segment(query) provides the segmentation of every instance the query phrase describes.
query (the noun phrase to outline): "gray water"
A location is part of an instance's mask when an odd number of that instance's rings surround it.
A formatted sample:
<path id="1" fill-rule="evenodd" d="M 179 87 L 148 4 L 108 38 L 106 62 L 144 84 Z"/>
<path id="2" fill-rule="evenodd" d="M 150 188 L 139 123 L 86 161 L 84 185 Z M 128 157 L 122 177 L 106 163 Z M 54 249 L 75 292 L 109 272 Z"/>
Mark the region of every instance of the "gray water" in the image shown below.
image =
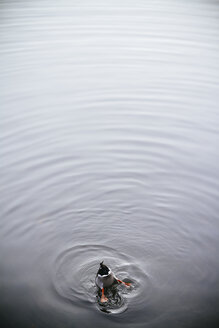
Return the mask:
<path id="1" fill-rule="evenodd" d="M 133 0 L 125 1 L 119 0 L 7 1 L 0 0 L 0 171 L 1 185 L 0 256 L 0 327 L 33 328 L 118 327 L 218 327 L 219 317 L 219 128 L 219 2 L 207 0 Z M 102 306 L 95 283 L 95 276 L 101 260 L 109 265 L 118 278 L 133 282 L 130 289 L 119 287 L 113 292 L 109 291 L 111 303 Z"/>

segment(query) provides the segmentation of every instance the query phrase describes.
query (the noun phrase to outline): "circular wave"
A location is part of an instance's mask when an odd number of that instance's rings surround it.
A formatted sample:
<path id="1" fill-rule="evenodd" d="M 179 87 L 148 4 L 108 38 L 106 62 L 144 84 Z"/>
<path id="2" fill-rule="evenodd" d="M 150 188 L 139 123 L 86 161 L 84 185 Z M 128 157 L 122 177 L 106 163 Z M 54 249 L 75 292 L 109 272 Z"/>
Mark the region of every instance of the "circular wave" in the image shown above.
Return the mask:
<path id="1" fill-rule="evenodd" d="M 60 296 L 75 304 L 82 304 L 85 306 L 89 306 L 96 303 L 96 307 L 103 312 L 116 314 L 121 313 L 127 310 L 131 302 L 139 303 L 144 297 L 144 302 L 145 304 L 144 289 L 150 285 L 149 278 L 146 273 L 141 270 L 133 261 L 133 259 L 113 248 L 100 245 L 81 245 L 69 248 L 60 253 L 56 259 L 53 281 L 54 287 L 59 296 Z M 100 302 L 100 292 L 96 286 L 95 281 L 96 273 L 99 267 L 99 262 L 103 260 L 108 265 L 109 265 L 117 278 L 123 280 L 131 282 L 131 286 L 128 288 L 121 284 L 112 287 L 106 290 L 106 294 L 109 300 L 105 305 Z"/>

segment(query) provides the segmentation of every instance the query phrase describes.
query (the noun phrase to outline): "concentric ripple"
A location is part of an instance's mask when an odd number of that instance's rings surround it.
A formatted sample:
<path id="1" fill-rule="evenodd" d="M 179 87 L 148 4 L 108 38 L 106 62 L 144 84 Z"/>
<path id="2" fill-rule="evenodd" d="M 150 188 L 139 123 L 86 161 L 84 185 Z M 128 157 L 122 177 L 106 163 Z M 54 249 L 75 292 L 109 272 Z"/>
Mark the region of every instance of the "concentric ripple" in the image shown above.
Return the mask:
<path id="1" fill-rule="evenodd" d="M 218 327 L 219 285 L 218 237 L 219 225 L 219 170 L 218 166 L 219 144 L 219 91 L 219 2 L 206 0 L 179 1 L 175 0 L 138 1 L 68 0 L 58 1 L 46 0 L 0 0 L 0 149 L 1 207 L 0 234 L 0 283 L 1 289 L 0 310 L 2 327 L 72 328 L 79 327 L 111 328 Z M 103 306 L 95 282 L 95 276 L 102 259 L 109 266 L 118 278 L 132 282 L 131 289 L 121 285 L 105 291 L 110 301 Z"/>
<path id="2" fill-rule="evenodd" d="M 146 287 L 150 289 L 150 283 L 148 275 L 138 267 L 136 265 L 131 258 L 124 254 L 119 252 L 113 248 L 100 245 L 79 245 L 67 249 L 60 253 L 56 260 L 53 281 L 55 289 L 60 296 L 75 304 L 84 304 L 84 306 L 90 306 L 92 303 L 97 305 L 97 306 L 101 311 L 109 313 L 122 313 L 127 309 L 130 302 L 136 302 L 136 298 L 141 299 L 143 292 Z M 103 260 L 108 265 L 110 266 L 116 276 L 120 279 L 131 282 L 131 287 L 128 288 L 123 285 L 118 285 L 106 290 L 106 294 L 109 300 L 106 304 L 101 304 L 100 299 L 100 294 L 95 284 L 95 277 L 99 266 L 99 262 Z M 138 288 L 140 284 L 142 288 Z"/>

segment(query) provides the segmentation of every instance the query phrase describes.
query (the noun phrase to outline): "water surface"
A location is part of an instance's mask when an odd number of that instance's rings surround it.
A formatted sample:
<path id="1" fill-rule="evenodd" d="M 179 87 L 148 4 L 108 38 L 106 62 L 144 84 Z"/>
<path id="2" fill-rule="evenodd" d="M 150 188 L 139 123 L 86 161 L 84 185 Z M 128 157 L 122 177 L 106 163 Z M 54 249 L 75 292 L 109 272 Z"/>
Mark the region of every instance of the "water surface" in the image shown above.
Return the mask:
<path id="1" fill-rule="evenodd" d="M 8 327 L 109 327 L 114 328 L 123 327 L 219 327 L 219 218 L 219 171 L 218 166 L 219 150 L 219 6 L 218 1 L 191 0 L 123 1 L 69 1 L 0 1 L 0 103 L 1 109 L 0 132 L 1 217 L 0 224 L 0 296 L 1 326 Z M 119 278 L 132 281 L 132 287 L 129 291 L 120 286 L 115 293 L 111 307 L 102 307 L 99 302 L 94 276 L 102 259 L 109 265 Z"/>

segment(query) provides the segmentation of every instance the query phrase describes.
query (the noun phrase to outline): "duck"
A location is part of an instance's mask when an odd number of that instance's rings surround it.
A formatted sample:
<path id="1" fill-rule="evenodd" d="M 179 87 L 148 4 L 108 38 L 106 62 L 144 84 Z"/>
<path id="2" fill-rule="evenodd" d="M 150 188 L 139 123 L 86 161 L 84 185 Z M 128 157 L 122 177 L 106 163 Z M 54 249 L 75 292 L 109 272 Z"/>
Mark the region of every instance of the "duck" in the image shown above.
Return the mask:
<path id="1" fill-rule="evenodd" d="M 113 284 L 118 283 L 124 284 L 124 285 L 128 287 L 132 284 L 123 281 L 117 278 L 116 277 L 113 273 L 111 269 L 101 261 L 96 277 L 95 281 L 97 286 L 98 287 L 100 288 L 102 293 L 101 296 L 101 303 L 104 303 L 108 301 L 108 299 L 105 295 L 104 292 L 104 288 L 107 288 L 112 286 Z"/>

